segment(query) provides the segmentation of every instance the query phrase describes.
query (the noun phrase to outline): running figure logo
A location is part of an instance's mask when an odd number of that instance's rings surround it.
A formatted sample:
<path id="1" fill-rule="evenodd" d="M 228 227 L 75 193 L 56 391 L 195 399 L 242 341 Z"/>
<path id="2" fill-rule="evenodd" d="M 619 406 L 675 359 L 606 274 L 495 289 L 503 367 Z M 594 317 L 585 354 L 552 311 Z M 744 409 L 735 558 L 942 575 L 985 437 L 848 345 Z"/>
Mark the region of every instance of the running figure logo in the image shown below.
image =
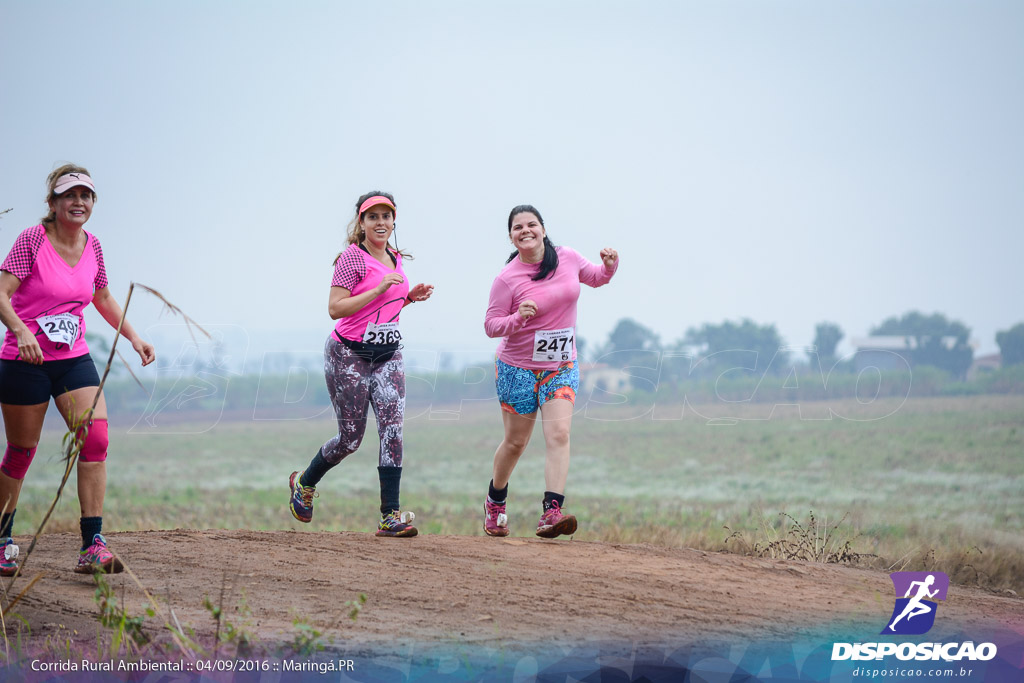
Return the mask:
<path id="1" fill-rule="evenodd" d="M 897 595 L 894 608 L 888 624 L 880 634 L 920 635 L 930 630 L 934 624 L 937 606 L 936 600 L 945 600 L 949 585 L 949 577 L 941 572 L 895 572 L 890 575 Z"/>

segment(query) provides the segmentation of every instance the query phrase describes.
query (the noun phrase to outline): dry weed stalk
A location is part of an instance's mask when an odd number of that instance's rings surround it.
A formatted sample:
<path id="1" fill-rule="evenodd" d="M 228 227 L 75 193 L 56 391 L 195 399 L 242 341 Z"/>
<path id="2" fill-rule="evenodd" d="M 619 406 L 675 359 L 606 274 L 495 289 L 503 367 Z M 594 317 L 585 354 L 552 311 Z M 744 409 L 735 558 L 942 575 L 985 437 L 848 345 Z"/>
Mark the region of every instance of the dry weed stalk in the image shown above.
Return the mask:
<path id="1" fill-rule="evenodd" d="M 845 515 L 837 522 L 829 527 L 827 519 L 819 521 L 811 510 L 806 526 L 787 513 L 779 513 L 779 516 L 787 518 L 793 524 L 781 537 L 764 515 L 760 516 L 760 532 L 765 540 L 755 542 L 752 546 L 745 540 L 740 532 L 724 527 L 731 532 L 725 541 L 736 540 L 744 545 L 747 553 L 754 556 L 775 559 L 800 560 L 822 563 L 854 563 L 861 557 L 851 549 L 851 540 L 840 538 L 839 528 L 849 515 Z"/>
<path id="2" fill-rule="evenodd" d="M 69 479 L 79 455 L 88 429 L 87 425 L 94 412 L 113 363 L 114 357 L 135 286 L 138 286 L 163 301 L 166 310 L 182 317 L 185 321 L 190 335 L 195 343 L 195 336 L 192 331 L 193 326 L 201 331 L 208 339 L 212 337 L 201 326 L 156 290 L 140 283 L 132 282 L 129 288 L 111 347 L 107 363 L 101 376 L 93 402 L 90 408 L 73 421 L 63 439 L 62 445 L 65 470 L 55 496 L 32 538 L 24 557 L 19 564 L 18 570 L 2 590 L 3 598 L 7 600 L 10 589 L 21 574 L 39 539 L 46 527 Z M 19 595 L 12 603 L 0 606 L 0 617 L 8 612 L 11 608 L 35 582 L 34 580 Z M 1 620 L 0 625 L 3 629 L 6 643 L 6 628 Z"/>
<path id="3" fill-rule="evenodd" d="M 138 386 L 145 392 L 148 397 L 152 398 L 152 396 L 148 389 L 142 384 L 131 368 L 128 362 L 118 349 L 117 355 L 120 360 Z"/>

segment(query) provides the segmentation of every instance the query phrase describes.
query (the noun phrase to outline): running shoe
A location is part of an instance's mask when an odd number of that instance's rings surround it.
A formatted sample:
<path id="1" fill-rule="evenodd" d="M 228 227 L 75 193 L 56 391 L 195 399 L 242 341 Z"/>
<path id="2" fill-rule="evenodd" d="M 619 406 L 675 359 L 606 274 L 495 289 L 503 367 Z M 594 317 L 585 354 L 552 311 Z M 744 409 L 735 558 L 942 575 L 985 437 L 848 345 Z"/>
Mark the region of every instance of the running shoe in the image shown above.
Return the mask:
<path id="1" fill-rule="evenodd" d="M 318 496 L 315 487 L 309 486 L 303 486 L 300 482 L 302 472 L 295 471 L 291 475 L 289 483 L 291 491 L 290 503 L 289 507 L 294 517 L 300 522 L 307 523 L 311 521 L 313 513 L 313 498 Z"/>
<path id="2" fill-rule="evenodd" d="M 554 538 L 560 535 L 570 535 L 575 533 L 577 529 L 577 521 L 575 517 L 571 515 L 564 514 L 557 502 L 552 501 L 550 508 L 543 513 L 538 524 L 536 535 L 543 538 Z"/>
<path id="3" fill-rule="evenodd" d="M 19 547 L 13 543 L 13 539 L 9 538 L 4 545 L 1 553 L 0 551 L 0 576 L 7 577 L 14 576 L 18 569 L 16 559 L 19 554 Z"/>
<path id="4" fill-rule="evenodd" d="M 506 506 L 506 502 L 498 503 L 492 503 L 488 496 L 485 500 L 485 511 L 484 530 L 486 534 L 490 536 L 501 537 L 508 536 L 509 532 L 507 521 Z"/>
<path id="5" fill-rule="evenodd" d="M 102 534 L 96 534 L 91 545 L 80 552 L 79 560 L 74 572 L 82 574 L 90 574 L 95 572 L 112 574 L 123 572 L 122 564 L 107 547 L 107 543 Z"/>
<path id="6" fill-rule="evenodd" d="M 414 512 L 402 512 L 395 510 L 382 517 L 375 535 L 379 537 L 412 537 L 418 535 L 418 530 L 412 524 L 415 518 Z"/>

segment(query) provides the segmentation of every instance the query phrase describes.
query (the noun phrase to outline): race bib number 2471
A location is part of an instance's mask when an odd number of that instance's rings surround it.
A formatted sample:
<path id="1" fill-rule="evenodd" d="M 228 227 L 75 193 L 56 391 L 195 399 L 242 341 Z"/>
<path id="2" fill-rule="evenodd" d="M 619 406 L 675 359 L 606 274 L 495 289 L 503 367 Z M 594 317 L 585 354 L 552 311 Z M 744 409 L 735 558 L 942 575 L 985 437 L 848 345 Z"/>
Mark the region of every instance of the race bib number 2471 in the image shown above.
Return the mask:
<path id="1" fill-rule="evenodd" d="M 543 330 L 535 332 L 533 361 L 568 361 L 572 359 L 574 350 L 574 327 L 557 330 Z"/>

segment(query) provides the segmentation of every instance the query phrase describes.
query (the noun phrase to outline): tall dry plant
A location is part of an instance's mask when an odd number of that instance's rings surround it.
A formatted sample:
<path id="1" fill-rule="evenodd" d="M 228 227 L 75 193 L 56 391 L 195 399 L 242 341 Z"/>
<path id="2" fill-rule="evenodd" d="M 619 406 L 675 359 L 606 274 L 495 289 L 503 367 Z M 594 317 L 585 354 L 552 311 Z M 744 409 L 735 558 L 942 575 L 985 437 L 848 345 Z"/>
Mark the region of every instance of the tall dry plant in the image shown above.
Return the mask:
<path id="1" fill-rule="evenodd" d="M 25 593 L 43 575 L 38 575 L 14 600 L 9 600 L 10 592 L 15 582 L 20 576 L 40 537 L 44 531 L 70 477 L 82 448 L 90 419 L 94 412 L 112 365 L 134 289 L 138 287 L 157 297 L 171 313 L 182 317 L 185 321 L 190 335 L 195 343 L 194 327 L 208 338 L 213 337 L 179 308 L 169 301 L 158 291 L 141 283 L 131 282 L 106 365 L 102 374 L 92 405 L 69 425 L 69 430 L 62 440 L 63 459 L 65 463 L 65 470 L 53 500 L 39 525 L 17 570 L 5 587 L 0 584 L 0 590 L 4 604 L 0 606 L 0 626 L 3 630 L 6 645 L 7 635 L 3 618 Z M 138 382 L 133 372 L 132 377 Z"/>

